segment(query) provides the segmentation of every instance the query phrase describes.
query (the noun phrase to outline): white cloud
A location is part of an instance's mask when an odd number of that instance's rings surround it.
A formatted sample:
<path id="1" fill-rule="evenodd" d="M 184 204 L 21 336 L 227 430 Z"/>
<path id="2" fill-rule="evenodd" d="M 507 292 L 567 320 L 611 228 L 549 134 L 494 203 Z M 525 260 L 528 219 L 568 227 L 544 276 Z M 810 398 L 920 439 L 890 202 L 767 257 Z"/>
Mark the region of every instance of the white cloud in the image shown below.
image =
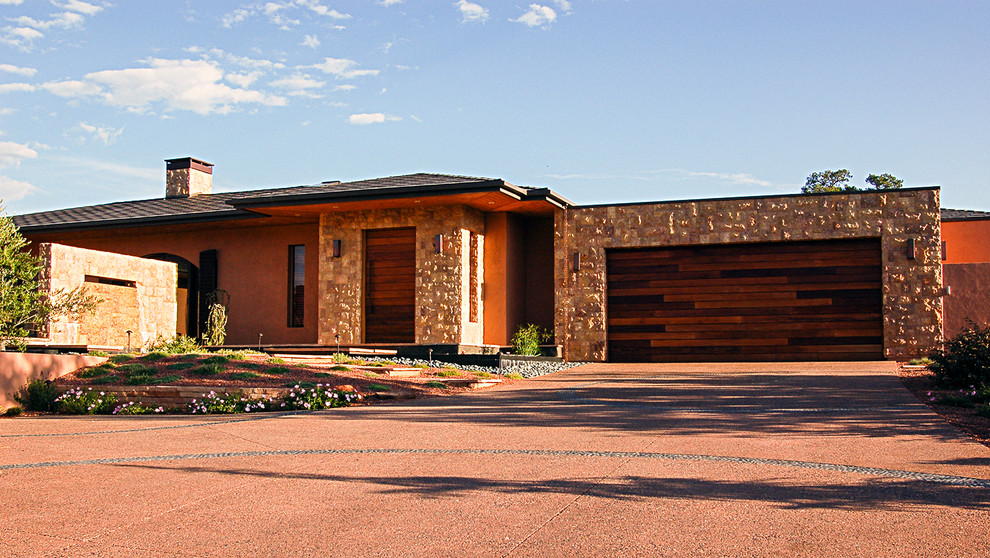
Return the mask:
<path id="1" fill-rule="evenodd" d="M 332 91 L 352 91 L 358 88 L 357 87 L 357 86 L 350 84 L 342 84 L 344 85 L 335 86 Z"/>
<path id="2" fill-rule="evenodd" d="M 0 176 L 0 200 L 13 201 L 22 199 L 29 194 L 38 190 L 38 188 L 27 182 L 15 180 L 4 176 Z"/>
<path id="3" fill-rule="evenodd" d="M 690 177 L 694 177 L 713 178 L 734 184 L 751 185 L 766 187 L 771 187 L 774 185 L 770 182 L 756 178 L 749 174 L 741 173 L 729 173 L 703 172 L 685 171 L 685 174 Z"/>
<path id="4" fill-rule="evenodd" d="M 3 108 L 0 108 L 0 116 L 4 116 L 12 114 L 17 111 L 15 110 L 17 109 L 15 109 L 7 107 Z"/>
<path id="5" fill-rule="evenodd" d="M 36 86 L 32 84 L 26 83 L 6 83 L 4 84 L 0 84 L 0 94 L 4 93 L 15 92 L 36 91 Z"/>
<path id="6" fill-rule="evenodd" d="M 36 158 L 39 153 L 27 145 L 6 141 L 0 143 L 0 168 L 17 165 L 23 160 Z"/>
<path id="7" fill-rule="evenodd" d="M 550 7 L 537 4 L 530 4 L 528 11 L 518 18 L 510 21 L 521 23 L 530 27 L 546 27 L 555 21 L 557 16 L 554 10 Z"/>
<path id="8" fill-rule="evenodd" d="M 378 4 L 386 7 L 402 3 L 404 1 L 402 0 L 378 0 Z"/>
<path id="9" fill-rule="evenodd" d="M 229 28 L 254 16 L 263 16 L 271 23 L 283 29 L 287 30 L 300 24 L 301 20 L 287 14 L 304 10 L 320 16 L 327 17 L 337 20 L 351 19 L 351 15 L 337 11 L 315 0 L 291 0 L 279 2 L 271 1 L 243 6 L 223 16 L 221 20 L 224 26 Z"/>
<path id="10" fill-rule="evenodd" d="M 37 71 L 37 69 L 28 67 L 20 67 L 9 64 L 0 64 L 0 71 L 4 72 L 11 73 L 29 77 L 34 75 Z"/>
<path id="11" fill-rule="evenodd" d="M 483 22 L 487 20 L 489 16 L 489 10 L 478 4 L 473 3 L 466 0 L 460 0 L 455 4 L 461 14 L 461 22 Z"/>
<path id="12" fill-rule="evenodd" d="M 61 5 L 62 8 L 87 15 L 94 15 L 103 10 L 103 7 L 91 4 L 78 0 L 69 0 L 63 5 Z M 60 5 L 56 3 L 55 5 Z"/>
<path id="13" fill-rule="evenodd" d="M 307 75 L 301 75 L 297 74 L 290 77 L 280 79 L 271 82 L 270 85 L 287 91 L 289 95 L 300 96 L 306 96 L 312 98 L 320 98 L 321 96 L 310 90 L 319 89 L 325 86 L 325 82 L 314 79 Z"/>
<path id="14" fill-rule="evenodd" d="M 84 131 L 90 134 L 96 139 L 100 141 L 105 145 L 109 145 L 115 143 L 124 130 L 124 127 L 117 129 L 110 127 L 102 127 L 94 126 L 84 122 L 80 122 L 79 127 Z"/>
<path id="15" fill-rule="evenodd" d="M 567 14 L 571 13 L 572 9 L 571 1 L 566 0 L 554 0 L 554 2 L 558 7 L 561 11 Z"/>
<path id="16" fill-rule="evenodd" d="M 82 81 L 71 81 L 48 83 L 43 86 L 52 93 L 65 97 L 96 97 L 108 105 L 121 107 L 134 112 L 145 113 L 151 110 L 152 105 L 160 105 L 163 111 L 186 110 L 202 114 L 218 113 L 225 114 L 233 111 L 238 104 L 258 104 L 272 106 L 282 106 L 286 104 L 286 98 L 243 88 L 233 88 L 221 82 L 224 76 L 222 70 L 214 63 L 206 61 L 153 59 L 147 62 L 150 67 L 118 70 L 108 70 L 87 74 Z"/>
<path id="17" fill-rule="evenodd" d="M 24 0 L 0 0 L 0 5 L 20 5 L 23 1 Z"/>
<path id="18" fill-rule="evenodd" d="M 303 40 L 300 44 L 314 49 L 321 44 L 318 37 L 315 35 L 305 35 Z"/>
<path id="19" fill-rule="evenodd" d="M 41 87 L 53 94 L 63 97 L 78 97 L 99 94 L 102 90 L 97 84 L 75 80 L 66 80 L 68 81 L 44 83 Z"/>
<path id="20" fill-rule="evenodd" d="M 358 64 L 353 60 L 333 58 L 325 58 L 323 62 L 308 67 L 314 68 L 338 78 L 343 78 L 347 79 L 362 76 L 373 76 L 378 74 L 380 70 L 357 70 L 352 68 Z"/>
<path id="21" fill-rule="evenodd" d="M 348 118 L 349 123 L 357 125 L 364 125 L 378 123 L 382 123 L 388 121 L 398 121 L 402 120 L 401 117 L 393 116 L 382 113 L 362 113 L 358 114 L 353 114 Z"/>
<path id="22" fill-rule="evenodd" d="M 242 88 L 248 87 L 260 77 L 261 72 L 237 73 L 229 73 L 229 72 L 224 75 L 224 79 L 230 83 L 231 83 Z"/>
<path id="23" fill-rule="evenodd" d="M 3 35 L 0 39 L 0 41 L 23 50 L 30 50 L 34 40 L 42 38 L 44 34 L 34 29 L 27 27 L 7 27 L 3 29 Z"/>

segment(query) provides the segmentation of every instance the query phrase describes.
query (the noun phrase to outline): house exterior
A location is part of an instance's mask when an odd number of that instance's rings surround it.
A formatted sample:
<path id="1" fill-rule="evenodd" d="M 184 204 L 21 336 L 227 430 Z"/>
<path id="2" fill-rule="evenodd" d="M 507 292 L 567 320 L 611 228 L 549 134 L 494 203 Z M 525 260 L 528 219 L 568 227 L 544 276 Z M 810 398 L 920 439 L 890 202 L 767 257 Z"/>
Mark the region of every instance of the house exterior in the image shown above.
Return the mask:
<path id="1" fill-rule="evenodd" d="M 176 265 L 176 332 L 197 335 L 202 322 L 204 296 L 219 289 L 228 295 L 228 343 L 293 345 L 420 344 L 471 347 L 508 344 L 518 324 L 534 323 L 553 332 L 567 359 L 581 361 L 788 360 L 908 358 L 924 354 L 939 344 L 942 327 L 942 270 L 938 188 L 918 188 L 889 191 L 579 206 L 547 188 L 520 187 L 500 179 L 434 174 L 420 174 L 233 193 L 212 193 L 212 164 L 185 157 L 166 161 L 166 197 L 15 216 L 15 222 L 29 240 L 161 260 Z"/>
<path id="2" fill-rule="evenodd" d="M 960 332 L 970 321 L 982 325 L 990 324 L 990 245 L 990 212 L 966 210 L 943 209 L 941 213 L 942 221 L 942 258 L 944 282 L 950 293 L 944 300 L 944 334 L 948 338 Z"/>

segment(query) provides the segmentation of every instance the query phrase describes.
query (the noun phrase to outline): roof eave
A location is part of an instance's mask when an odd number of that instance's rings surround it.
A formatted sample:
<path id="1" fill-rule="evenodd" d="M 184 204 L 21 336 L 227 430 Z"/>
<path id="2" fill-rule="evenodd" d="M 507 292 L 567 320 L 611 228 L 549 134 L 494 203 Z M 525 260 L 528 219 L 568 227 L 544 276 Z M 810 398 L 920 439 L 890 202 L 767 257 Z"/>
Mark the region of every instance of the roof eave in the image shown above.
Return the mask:
<path id="1" fill-rule="evenodd" d="M 102 220 L 41 225 L 18 225 L 18 230 L 25 234 L 34 234 L 54 232 L 71 232 L 125 228 L 134 228 L 150 226 L 159 226 L 221 221 L 264 218 L 269 216 L 253 212 L 236 210 L 225 210 L 221 211 L 207 212 L 191 214 Z"/>

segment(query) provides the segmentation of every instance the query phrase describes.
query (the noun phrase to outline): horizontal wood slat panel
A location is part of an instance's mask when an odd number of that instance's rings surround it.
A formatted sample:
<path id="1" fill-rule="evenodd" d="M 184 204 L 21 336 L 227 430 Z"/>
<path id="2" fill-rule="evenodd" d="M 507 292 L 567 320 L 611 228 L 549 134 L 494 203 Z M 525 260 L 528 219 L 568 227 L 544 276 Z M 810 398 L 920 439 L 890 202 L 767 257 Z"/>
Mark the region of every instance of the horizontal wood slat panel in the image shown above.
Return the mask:
<path id="1" fill-rule="evenodd" d="M 881 359 L 883 341 L 880 239 L 845 240 L 608 250 L 606 255 L 608 288 L 607 315 L 609 358 L 614 361 L 672 362 L 716 360 L 721 361 L 757 361 Z"/>
<path id="2" fill-rule="evenodd" d="M 365 313 L 364 335 L 366 343 L 415 343 L 415 278 L 416 274 L 415 245 L 415 228 L 372 230 L 365 231 Z"/>

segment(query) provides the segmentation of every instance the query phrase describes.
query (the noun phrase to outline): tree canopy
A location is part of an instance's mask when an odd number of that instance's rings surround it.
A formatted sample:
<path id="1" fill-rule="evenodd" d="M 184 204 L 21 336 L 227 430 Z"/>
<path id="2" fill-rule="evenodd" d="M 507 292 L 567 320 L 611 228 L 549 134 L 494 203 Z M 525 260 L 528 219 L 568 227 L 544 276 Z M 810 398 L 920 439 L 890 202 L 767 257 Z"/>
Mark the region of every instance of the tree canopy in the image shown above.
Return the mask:
<path id="1" fill-rule="evenodd" d="M 849 184 L 853 174 L 845 168 L 838 170 L 826 170 L 813 173 L 807 177 L 805 186 L 801 188 L 802 193 L 852 192 L 871 189 L 882 190 L 897 189 L 902 187 L 904 181 L 888 173 L 878 174 L 869 174 L 866 181 L 872 188 L 862 188 Z"/>

